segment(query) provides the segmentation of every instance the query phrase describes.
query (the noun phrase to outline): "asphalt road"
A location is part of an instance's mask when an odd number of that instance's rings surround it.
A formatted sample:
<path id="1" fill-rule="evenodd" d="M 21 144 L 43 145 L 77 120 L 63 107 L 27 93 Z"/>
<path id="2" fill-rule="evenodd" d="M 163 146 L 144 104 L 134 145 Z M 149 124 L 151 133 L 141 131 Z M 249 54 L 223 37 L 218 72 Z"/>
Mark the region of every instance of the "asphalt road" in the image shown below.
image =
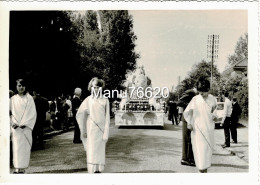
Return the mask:
<path id="1" fill-rule="evenodd" d="M 104 173 L 198 173 L 197 167 L 184 166 L 180 164 L 182 147 L 182 133 L 181 126 L 172 125 L 167 121 L 163 129 L 156 127 L 122 127 L 118 128 L 114 126 L 114 121 L 112 118 L 110 128 L 110 136 L 107 144 L 106 153 L 106 164 Z M 45 150 L 32 151 L 31 155 L 30 167 L 26 170 L 28 174 L 37 173 L 87 173 L 86 156 L 82 144 L 73 144 L 73 130 L 59 135 L 57 135 L 45 140 Z M 248 157 L 240 157 L 231 153 L 227 150 L 223 149 L 219 146 L 224 140 L 224 136 L 223 129 L 215 129 L 215 135 L 216 145 L 212 161 L 212 166 L 208 171 L 209 173 L 238 172 L 248 172 Z M 241 139 L 240 145 L 243 147 L 248 147 L 248 143 L 242 142 L 242 137 L 244 137 L 243 141 L 247 136 L 247 129 L 242 128 L 238 130 L 238 134 Z"/>

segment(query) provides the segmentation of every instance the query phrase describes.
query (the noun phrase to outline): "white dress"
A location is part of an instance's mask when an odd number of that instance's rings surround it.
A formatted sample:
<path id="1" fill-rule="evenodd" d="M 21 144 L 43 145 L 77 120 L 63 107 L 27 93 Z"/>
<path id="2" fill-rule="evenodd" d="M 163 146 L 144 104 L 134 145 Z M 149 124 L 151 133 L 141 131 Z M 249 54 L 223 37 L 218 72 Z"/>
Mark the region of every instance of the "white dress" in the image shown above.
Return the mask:
<path id="1" fill-rule="evenodd" d="M 203 170 L 209 168 L 211 165 L 211 160 L 214 147 L 214 128 L 215 126 L 212 118 L 212 114 L 213 110 L 216 106 L 217 102 L 216 98 L 209 94 L 205 101 L 202 96 L 199 94 L 192 99 L 186 108 L 183 114 L 185 119 L 187 123 L 192 125 L 193 129 L 191 133 L 191 139 L 193 152 L 196 165 L 199 170 Z"/>
<path id="2" fill-rule="evenodd" d="M 80 106 L 78 111 L 76 117 L 81 133 L 81 138 L 83 142 L 84 148 L 86 150 L 87 158 L 87 165 L 89 173 L 93 173 L 96 171 L 102 172 L 104 170 L 105 162 L 105 152 L 106 142 L 108 138 L 109 132 L 110 117 L 109 102 L 107 98 L 98 98 L 90 96 L 84 100 Z M 87 133 L 87 139 L 82 137 L 84 133 Z"/>
<path id="3" fill-rule="evenodd" d="M 27 93 L 26 95 L 22 96 L 22 97 L 17 94 L 10 98 L 10 109 L 11 113 L 10 120 L 12 126 L 12 124 L 16 124 L 19 126 L 27 126 L 23 129 L 18 127 L 19 128 L 14 129 L 11 127 L 12 140 L 13 144 L 13 163 L 15 168 L 18 168 L 23 169 L 28 167 L 29 165 L 30 156 L 32 143 L 32 131 L 36 121 L 36 110 L 34 101 L 32 97 L 32 96 Z"/>

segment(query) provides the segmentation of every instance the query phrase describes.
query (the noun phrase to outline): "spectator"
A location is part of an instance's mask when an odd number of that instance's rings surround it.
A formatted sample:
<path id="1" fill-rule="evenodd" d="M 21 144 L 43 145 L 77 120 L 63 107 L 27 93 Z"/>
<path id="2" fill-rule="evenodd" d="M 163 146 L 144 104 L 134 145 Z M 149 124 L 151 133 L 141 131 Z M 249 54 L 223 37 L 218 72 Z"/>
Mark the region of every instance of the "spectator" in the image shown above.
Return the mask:
<path id="1" fill-rule="evenodd" d="M 242 112 L 242 111 L 238 103 L 236 98 L 233 98 L 232 110 L 231 117 L 231 133 L 232 141 L 230 142 L 235 143 L 237 143 L 237 129 L 239 118 Z"/>
<path id="2" fill-rule="evenodd" d="M 73 143 L 77 144 L 78 143 L 82 143 L 80 136 L 81 134 L 80 135 L 80 131 L 76 118 L 76 114 L 81 103 L 81 99 L 80 98 L 82 90 L 80 88 L 76 88 L 74 92 L 74 96 L 72 100 L 72 110 L 74 126 L 75 126 L 74 132 L 74 136 Z"/>
<path id="3" fill-rule="evenodd" d="M 36 122 L 32 132 L 33 142 L 32 146 L 32 150 L 41 149 L 43 149 L 43 133 L 44 127 L 46 120 L 46 113 L 49 109 L 49 104 L 47 99 L 35 91 L 33 91 L 34 96 L 33 96 L 36 108 L 37 116 Z"/>
<path id="4" fill-rule="evenodd" d="M 61 102 L 62 104 L 60 112 L 60 122 L 62 126 L 61 127 L 62 129 L 66 131 L 69 130 L 68 119 L 68 111 L 70 107 L 69 106 L 66 102 L 66 98 L 63 96 L 62 95 L 62 100 Z"/>
<path id="5" fill-rule="evenodd" d="M 190 134 L 191 132 L 187 127 L 187 123 L 182 114 L 182 136 L 183 140 L 182 145 L 182 158 L 181 163 L 182 165 L 195 166 L 194 158 L 193 153 L 192 147 Z M 184 92 L 182 96 L 177 103 L 177 106 L 181 107 L 184 109 L 185 109 L 191 100 L 197 93 L 197 89 L 195 87 L 192 89 L 188 90 Z"/>
<path id="6" fill-rule="evenodd" d="M 71 97 L 72 96 L 68 95 L 67 96 L 66 102 L 69 107 L 67 115 L 68 119 L 68 125 L 71 126 L 73 116 L 72 111 L 72 106 Z"/>
<path id="7" fill-rule="evenodd" d="M 51 101 L 49 106 L 51 117 L 50 122 L 50 126 L 52 129 L 56 128 L 56 122 L 55 124 L 56 120 L 56 112 L 57 110 L 55 100 L 52 96 Z"/>
<path id="8" fill-rule="evenodd" d="M 225 92 L 223 96 L 224 102 L 224 115 L 221 122 L 221 126 L 225 127 L 224 128 L 225 143 L 222 146 L 223 148 L 230 147 L 230 137 L 231 121 L 232 105 L 231 101 L 228 98 L 228 94 L 229 96 L 228 92 Z"/>

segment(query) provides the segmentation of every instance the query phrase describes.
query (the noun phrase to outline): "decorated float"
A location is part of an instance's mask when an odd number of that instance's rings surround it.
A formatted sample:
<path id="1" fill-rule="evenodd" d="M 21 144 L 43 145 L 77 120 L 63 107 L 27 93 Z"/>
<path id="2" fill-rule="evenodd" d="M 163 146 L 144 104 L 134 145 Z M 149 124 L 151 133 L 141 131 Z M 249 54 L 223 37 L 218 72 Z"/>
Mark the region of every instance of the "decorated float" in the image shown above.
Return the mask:
<path id="1" fill-rule="evenodd" d="M 166 102 L 162 100 L 161 96 L 153 96 L 157 94 L 152 87 L 151 80 L 145 74 L 143 67 L 139 67 L 132 76 L 126 83 L 126 90 L 122 97 L 120 102 L 114 102 L 113 106 L 115 117 L 115 125 L 118 126 L 164 126 L 164 122 L 166 109 Z"/>

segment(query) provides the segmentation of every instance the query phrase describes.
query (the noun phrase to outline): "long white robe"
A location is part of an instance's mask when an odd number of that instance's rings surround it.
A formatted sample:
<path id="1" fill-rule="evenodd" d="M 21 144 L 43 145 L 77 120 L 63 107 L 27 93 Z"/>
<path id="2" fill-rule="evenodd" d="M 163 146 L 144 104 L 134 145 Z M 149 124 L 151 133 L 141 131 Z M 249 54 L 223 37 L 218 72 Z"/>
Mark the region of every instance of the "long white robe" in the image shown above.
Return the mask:
<path id="1" fill-rule="evenodd" d="M 185 119 L 187 123 L 192 125 L 193 129 L 191 133 L 191 139 L 193 152 L 196 165 L 199 170 L 203 170 L 209 168 L 211 165 L 211 160 L 214 147 L 214 125 L 212 117 L 212 113 L 217 103 L 217 102 L 216 98 L 209 94 L 205 101 L 202 96 L 199 94 L 192 99 L 186 108 L 183 114 Z"/>
<path id="2" fill-rule="evenodd" d="M 81 104 L 76 115 L 76 117 L 81 133 L 81 137 L 84 148 L 86 152 L 87 158 L 87 162 L 88 172 L 91 173 L 98 171 L 102 172 L 104 170 L 105 162 L 105 148 L 109 133 L 110 117 L 109 102 L 107 98 L 97 98 L 92 96 L 88 96 Z M 87 138 L 84 138 L 82 134 L 87 133 Z"/>
<path id="3" fill-rule="evenodd" d="M 28 92 L 27 94 L 22 97 L 17 94 L 10 98 L 10 109 L 11 113 L 10 120 L 12 126 L 12 124 L 16 124 L 19 126 L 27 126 L 23 129 L 19 127 L 15 129 L 11 128 L 12 139 L 13 145 L 13 163 L 15 168 L 18 168 L 23 169 L 28 167 L 29 165 L 30 156 L 32 143 L 32 131 L 36 121 L 36 117 L 37 115 L 34 101 L 32 97 Z"/>

